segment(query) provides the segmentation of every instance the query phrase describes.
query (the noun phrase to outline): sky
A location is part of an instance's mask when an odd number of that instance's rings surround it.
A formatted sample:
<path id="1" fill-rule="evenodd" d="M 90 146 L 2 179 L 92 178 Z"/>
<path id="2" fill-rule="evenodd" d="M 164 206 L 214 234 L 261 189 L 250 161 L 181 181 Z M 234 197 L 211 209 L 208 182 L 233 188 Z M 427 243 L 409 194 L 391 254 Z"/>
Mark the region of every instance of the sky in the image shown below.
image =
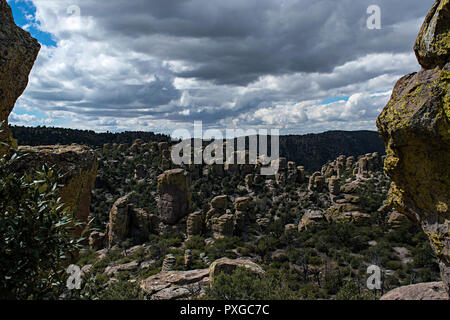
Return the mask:
<path id="1" fill-rule="evenodd" d="M 29 79 L 28 87 L 17 103 L 9 119 L 10 124 L 32 126 L 41 125 L 103 131 L 151 131 L 170 134 L 177 128 L 193 129 L 194 121 L 202 121 L 204 129 L 279 129 L 281 134 L 317 133 L 332 130 L 376 130 L 375 120 L 388 100 L 395 82 L 402 76 L 420 69 L 412 49 L 421 25 L 434 0 L 178 0 L 8 0 L 17 24 L 38 39 L 42 47 Z M 373 22 L 373 12 L 367 9 L 373 4 L 380 8 L 380 28 L 368 28 L 368 20 Z"/>

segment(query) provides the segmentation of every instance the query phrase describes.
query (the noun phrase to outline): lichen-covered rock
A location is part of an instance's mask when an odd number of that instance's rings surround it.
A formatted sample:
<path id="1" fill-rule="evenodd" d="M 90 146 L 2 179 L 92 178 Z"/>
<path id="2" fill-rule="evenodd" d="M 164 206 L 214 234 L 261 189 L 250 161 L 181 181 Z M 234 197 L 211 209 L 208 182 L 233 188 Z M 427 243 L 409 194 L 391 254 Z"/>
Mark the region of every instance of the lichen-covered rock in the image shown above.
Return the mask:
<path id="1" fill-rule="evenodd" d="M 297 169 L 297 182 L 299 183 L 303 183 L 305 180 L 305 170 L 304 166 L 298 166 Z"/>
<path id="2" fill-rule="evenodd" d="M 4 122 L 2 128 L 3 133 L 0 133 L 0 142 L 6 142 L 11 141 L 11 134 L 7 124 L 9 115 L 13 109 L 16 101 L 25 89 L 28 83 L 28 76 L 34 64 L 40 49 L 40 44 L 27 32 L 17 26 L 14 21 L 11 9 L 5 0 L 0 0 L 0 75 L 0 122 Z M 0 155 L 6 153 L 6 148 L 0 145 Z"/>
<path id="3" fill-rule="evenodd" d="M 108 246 L 111 247 L 129 238 L 131 238 L 137 241 L 145 241 L 151 233 L 158 231 L 158 226 L 160 222 L 160 218 L 152 214 L 148 214 L 145 210 L 136 208 L 131 204 L 129 199 L 131 195 L 131 193 L 116 200 L 111 209 L 109 215 L 109 221 L 107 226 L 108 238 Z"/>
<path id="4" fill-rule="evenodd" d="M 77 220 L 83 222 L 87 222 L 89 216 L 91 197 L 91 192 L 93 188 L 97 174 L 98 165 L 97 158 L 94 152 L 89 147 L 75 145 L 67 146 L 41 146 L 35 147 L 23 146 L 19 147 L 18 152 L 21 156 L 13 165 L 12 171 L 22 175 L 25 172 L 30 173 L 36 169 L 40 169 L 44 163 L 49 167 L 53 167 L 64 175 L 58 182 L 62 186 L 60 189 L 60 194 L 62 201 L 70 211 L 75 212 Z"/>
<path id="5" fill-rule="evenodd" d="M 351 156 L 347 158 L 346 161 L 345 169 L 347 170 L 351 170 L 355 162 L 355 157 L 353 156 Z"/>
<path id="6" fill-rule="evenodd" d="M 427 16 L 415 44 L 414 49 L 417 58 L 422 67 L 428 69 L 432 69 L 438 66 L 442 68 L 448 61 L 450 56 L 450 0 L 441 0 L 436 2 Z"/>
<path id="7" fill-rule="evenodd" d="M 166 171 L 158 177 L 158 191 L 160 195 L 158 203 L 158 212 L 162 221 L 168 224 L 175 224 L 182 218 L 189 214 L 191 209 L 191 203 L 192 195 L 190 183 L 190 177 L 189 173 L 182 169 L 174 169 L 172 170 Z M 165 146 L 164 142 L 163 144 L 159 146 L 161 147 Z"/>
<path id="8" fill-rule="evenodd" d="M 405 286 L 400 287 L 390 291 L 381 297 L 380 300 L 449 300 L 449 296 L 445 289 L 444 283 L 440 282 L 432 282 L 428 283 L 422 283 Z"/>
<path id="9" fill-rule="evenodd" d="M 212 218 L 210 223 L 211 225 L 211 230 L 213 233 L 213 238 L 218 239 L 232 236 L 234 231 L 234 216 L 230 214 L 225 214 L 221 216 L 216 218 Z"/>
<path id="10" fill-rule="evenodd" d="M 253 262 L 249 260 L 243 259 L 237 259 L 233 260 L 228 258 L 222 258 L 215 261 L 210 265 L 209 272 L 209 280 L 212 285 L 216 277 L 221 273 L 231 274 L 235 269 L 240 268 L 244 268 L 258 275 L 262 275 L 266 273 L 260 266 Z"/>
<path id="11" fill-rule="evenodd" d="M 235 199 L 235 209 L 239 211 L 246 211 L 248 210 L 252 200 L 250 197 L 241 197 Z"/>
<path id="12" fill-rule="evenodd" d="M 118 199 L 113 205 L 111 209 L 109 214 L 108 231 L 108 243 L 110 247 L 123 241 L 127 238 L 129 233 L 130 215 L 131 208 L 128 199 L 128 195 Z"/>
<path id="13" fill-rule="evenodd" d="M 300 222 L 298 227 L 298 231 L 300 232 L 307 228 L 310 225 L 314 223 L 319 221 L 323 221 L 325 218 L 323 212 L 320 210 L 307 210 L 304 214 Z"/>
<path id="14" fill-rule="evenodd" d="M 381 158 L 378 153 L 370 153 L 363 156 L 359 158 L 355 168 L 354 172 L 357 176 L 358 177 L 367 177 L 381 169 L 383 165 L 383 162 Z"/>
<path id="15" fill-rule="evenodd" d="M 200 210 L 189 215 L 187 221 L 186 226 L 187 224 L 186 232 L 188 237 L 193 237 L 191 236 L 199 235 L 202 233 L 203 225 L 202 217 L 202 213 Z"/>
<path id="16" fill-rule="evenodd" d="M 393 211 L 388 215 L 387 222 L 392 228 L 398 228 L 405 224 L 407 220 L 408 220 L 406 216 L 396 211 Z"/>
<path id="17" fill-rule="evenodd" d="M 312 174 L 309 180 L 308 189 L 311 191 L 322 191 L 325 185 L 325 179 L 321 174 L 320 172 L 316 172 Z"/>
<path id="18" fill-rule="evenodd" d="M 211 208 L 213 208 L 219 210 L 224 210 L 227 206 L 228 201 L 228 197 L 225 195 L 220 195 L 222 196 L 218 196 L 212 199 L 211 204 Z"/>
<path id="19" fill-rule="evenodd" d="M 450 242 L 449 238 L 450 161 L 450 65 L 448 51 L 449 41 L 441 41 L 449 38 L 449 20 L 450 0 L 437 1 L 427 18 L 417 41 L 416 49 L 420 61 L 425 68 L 434 67 L 433 69 L 425 69 L 403 77 L 396 84 L 389 102 L 383 110 L 377 121 L 378 130 L 386 145 L 387 156 L 384 165 L 386 173 L 393 181 L 389 195 L 390 200 L 397 210 L 420 224 L 430 240 L 432 246 L 438 257 L 443 281 L 449 291 L 450 281 Z"/>
<path id="20" fill-rule="evenodd" d="M 245 226 L 248 220 L 247 212 L 241 211 L 236 210 L 234 214 L 234 231 L 237 233 L 241 233 L 245 230 Z"/>
<path id="21" fill-rule="evenodd" d="M 131 261 L 131 262 L 123 264 L 118 265 L 108 266 L 105 270 L 105 274 L 109 275 L 111 276 L 123 271 L 130 271 L 136 269 L 140 265 L 135 261 Z"/>
<path id="22" fill-rule="evenodd" d="M 338 195 L 340 192 L 340 188 L 339 181 L 336 176 L 332 176 L 329 180 L 328 184 L 330 193 L 332 195 Z"/>
<path id="23" fill-rule="evenodd" d="M 251 209 L 250 207 L 252 202 L 252 198 L 250 197 L 241 197 L 235 199 L 235 210 L 236 208 L 234 215 L 234 230 L 236 233 L 240 233 L 244 231 L 245 230 L 245 226 L 249 220 L 250 219 L 251 211 L 250 213 Z"/>
<path id="24" fill-rule="evenodd" d="M 192 251 L 190 249 L 186 249 L 184 255 L 184 264 L 185 268 L 189 269 L 191 267 L 193 260 Z"/>
<path id="25" fill-rule="evenodd" d="M 141 282 L 140 286 L 145 293 L 149 295 L 151 300 L 173 300 L 186 298 L 192 295 L 192 292 L 198 289 L 198 287 L 205 287 L 209 285 L 209 269 L 197 269 L 199 270 L 179 271 L 175 271 L 161 272 L 146 279 Z"/>
<path id="26" fill-rule="evenodd" d="M 176 262 L 176 258 L 171 254 L 167 254 L 163 262 L 161 271 L 164 272 L 172 271 L 174 266 L 175 266 Z"/>

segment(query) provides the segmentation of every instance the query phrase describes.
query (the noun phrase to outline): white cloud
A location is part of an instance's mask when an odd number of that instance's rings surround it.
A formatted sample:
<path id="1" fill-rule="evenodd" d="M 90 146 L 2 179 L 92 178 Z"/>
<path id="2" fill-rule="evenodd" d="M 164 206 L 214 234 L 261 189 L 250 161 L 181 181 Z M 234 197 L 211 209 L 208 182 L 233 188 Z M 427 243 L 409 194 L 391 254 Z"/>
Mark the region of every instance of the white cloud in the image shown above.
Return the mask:
<path id="1" fill-rule="evenodd" d="M 411 49 L 413 36 L 417 33 L 426 10 L 405 5 L 402 1 L 383 1 L 386 27 L 382 33 L 370 33 L 359 28 L 365 20 L 365 1 L 355 5 L 353 1 L 341 0 L 337 2 L 292 0 L 281 2 L 275 0 L 218 2 L 210 1 L 201 8 L 188 1 L 133 1 L 117 0 L 105 2 L 90 0 L 31 0 L 37 9 L 36 17 L 42 30 L 53 34 L 58 40 L 56 47 L 43 47 L 31 75 L 28 88 L 17 104 L 21 110 L 38 110 L 49 117 L 46 121 L 63 126 L 101 131 L 112 130 L 148 130 L 169 132 L 181 126 L 191 126 L 194 120 L 202 120 L 205 126 L 230 126 L 280 128 L 299 133 L 323 131 L 331 129 L 375 129 L 375 119 L 389 97 L 389 91 L 403 74 L 417 70 L 418 66 Z M 346 101 L 322 104 L 321 100 L 336 97 L 351 97 Z M 74 4 L 80 7 L 80 16 L 75 16 L 68 11 Z M 415 0 L 423 9 L 429 5 Z M 325 23 L 317 23 L 316 19 L 324 19 Z M 391 17 L 402 17 L 399 22 Z"/>

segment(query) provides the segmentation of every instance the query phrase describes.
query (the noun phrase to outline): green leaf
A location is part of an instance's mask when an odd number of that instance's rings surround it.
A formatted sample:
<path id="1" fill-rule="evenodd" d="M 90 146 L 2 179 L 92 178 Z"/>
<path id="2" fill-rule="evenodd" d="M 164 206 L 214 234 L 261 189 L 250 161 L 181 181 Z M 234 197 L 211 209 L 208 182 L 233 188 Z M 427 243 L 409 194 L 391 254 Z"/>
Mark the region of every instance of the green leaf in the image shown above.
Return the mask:
<path id="1" fill-rule="evenodd" d="M 40 189 L 38 189 L 40 194 L 42 194 L 46 192 L 48 187 L 47 183 L 45 183 L 38 188 Z"/>

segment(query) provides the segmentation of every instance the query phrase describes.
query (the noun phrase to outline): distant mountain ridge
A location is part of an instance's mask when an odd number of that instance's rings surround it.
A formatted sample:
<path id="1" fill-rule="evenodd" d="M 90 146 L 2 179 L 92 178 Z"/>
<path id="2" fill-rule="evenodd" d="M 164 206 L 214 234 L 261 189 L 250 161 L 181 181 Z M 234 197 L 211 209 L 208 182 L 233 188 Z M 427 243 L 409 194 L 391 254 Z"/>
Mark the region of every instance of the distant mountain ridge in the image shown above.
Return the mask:
<path id="1" fill-rule="evenodd" d="M 18 140 L 19 145 L 39 146 L 40 145 L 54 145 L 58 144 L 65 145 L 75 144 L 86 145 L 94 148 L 101 147 L 107 143 L 130 144 L 137 139 L 141 139 L 147 142 L 168 142 L 171 140 L 170 136 L 162 134 L 156 134 L 152 132 L 145 132 L 139 131 L 115 133 L 108 132 L 104 133 L 97 133 L 91 130 L 82 130 L 61 128 L 41 126 L 37 127 L 11 126 L 10 127 L 14 138 Z"/>
<path id="2" fill-rule="evenodd" d="M 294 161 L 299 165 L 304 166 L 306 170 L 311 171 L 319 170 L 323 164 L 336 158 L 340 155 L 355 156 L 364 155 L 368 153 L 378 152 L 381 156 L 385 154 L 385 146 L 378 133 L 373 131 L 330 131 L 318 134 L 296 135 L 280 136 L 280 155 L 286 158 L 290 161 Z"/>
<path id="3" fill-rule="evenodd" d="M 340 155 L 353 156 L 363 155 L 367 153 L 379 152 L 381 154 L 385 154 L 385 147 L 377 132 L 371 131 L 328 131 L 328 132 L 317 134 L 295 135 L 280 136 L 280 156 L 304 166 L 306 170 L 311 171 L 319 170 L 323 164 L 336 158 Z M 52 145 L 59 144 L 68 145 L 73 143 L 85 145 L 96 148 L 101 147 L 106 143 L 130 144 L 137 139 L 141 139 L 147 142 L 170 142 L 171 138 L 167 135 L 157 134 L 150 132 L 96 133 L 94 131 L 69 129 L 49 127 L 34 127 L 10 126 L 13 135 L 18 141 L 20 145 L 29 145 L 33 146 L 42 145 Z"/>

